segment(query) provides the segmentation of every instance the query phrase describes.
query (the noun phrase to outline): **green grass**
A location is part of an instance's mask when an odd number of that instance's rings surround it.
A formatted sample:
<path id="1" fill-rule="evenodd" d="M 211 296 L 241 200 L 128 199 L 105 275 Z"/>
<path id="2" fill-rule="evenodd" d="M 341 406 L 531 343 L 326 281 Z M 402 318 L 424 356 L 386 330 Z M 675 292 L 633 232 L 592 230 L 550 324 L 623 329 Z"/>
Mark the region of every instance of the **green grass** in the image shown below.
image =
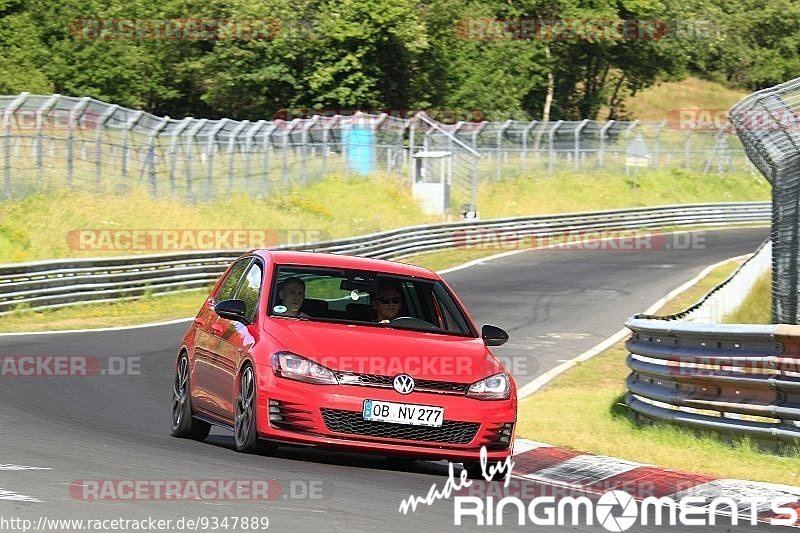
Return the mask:
<path id="1" fill-rule="evenodd" d="M 771 292 L 772 272 L 770 271 L 758 278 L 758 279 L 738 309 L 729 315 L 725 316 L 722 322 L 734 324 L 772 324 L 771 310 L 772 296 Z"/>
<path id="2" fill-rule="evenodd" d="M 292 230 L 294 235 L 308 235 L 318 240 L 363 234 L 390 228 L 435 221 L 441 218 L 423 214 L 410 194 L 391 181 L 375 178 L 332 178 L 267 199 L 240 194 L 212 203 L 193 204 L 179 199 L 153 198 L 142 188 L 125 195 L 100 195 L 62 191 L 34 195 L 0 204 L 0 262 L 13 262 L 70 257 L 74 258 L 129 255 L 133 253 L 158 253 L 162 251 L 148 249 L 132 250 L 123 248 L 114 250 L 76 249 L 78 242 L 70 233 L 81 230 L 204 229 L 241 229 L 266 230 L 283 242 L 288 235 L 285 230 Z"/>
<path id="3" fill-rule="evenodd" d="M 73 306 L 49 310 L 31 310 L 21 311 L 2 316 L 1 332 L 53 331 L 126 326 L 191 317 L 196 315 L 210 288 L 177 293 L 166 294 L 162 296 L 146 296 L 140 299 L 109 303 Z"/>
<path id="4" fill-rule="evenodd" d="M 673 82 L 661 82 L 653 86 L 640 91 L 626 100 L 625 111 L 627 116 L 640 120 L 664 120 L 672 110 L 693 108 L 702 109 L 727 109 L 748 94 L 742 91 L 730 89 L 718 83 L 704 80 L 694 77 L 689 77 L 681 81 Z M 604 117 L 608 115 L 608 110 L 602 109 L 599 116 Z"/>
<path id="5" fill-rule="evenodd" d="M 713 288 L 729 277 L 744 261 L 744 259 L 737 259 L 728 261 L 714 269 L 702 278 L 702 282 L 697 284 L 683 291 L 667 302 L 657 311 L 653 314 L 663 316 L 677 313 L 683 311 L 697 302 L 709 292 Z"/>
<path id="6" fill-rule="evenodd" d="M 99 194 L 58 191 L 0 203 L 0 263 L 72 257 L 113 256 L 160 252 L 152 249 L 80 249 L 74 233 L 81 230 L 216 229 L 250 229 L 270 231 L 283 241 L 287 236 L 284 230 L 295 230 L 300 234 L 324 239 L 358 235 L 410 225 L 440 221 L 442 217 L 423 214 L 409 192 L 399 186 L 393 177 L 375 176 L 368 178 L 331 178 L 266 199 L 241 194 L 211 203 L 191 203 L 175 198 L 151 198 L 145 189 L 136 189 L 125 195 Z M 490 218 L 708 201 L 765 200 L 771 195 L 766 180 L 746 174 L 718 176 L 688 174 L 680 170 L 641 170 L 636 190 L 631 187 L 631 178 L 622 175 L 561 173 L 551 177 L 519 178 L 484 183 L 480 189 L 478 205 L 481 218 Z"/>
<path id="7" fill-rule="evenodd" d="M 700 433 L 678 427 L 658 424 L 638 426 L 629 417 L 622 400 L 626 391 L 625 380 L 630 372 L 625 363 L 627 352 L 622 342 L 558 377 L 543 389 L 520 403 L 518 436 L 596 454 L 603 454 L 638 462 L 658 465 L 663 467 L 718 476 L 788 484 L 800 486 L 800 472 L 797 468 L 798 452 L 790 456 L 781 456 L 765 453 L 748 439 L 728 441 L 713 433 Z M 702 280 L 687 301 L 695 301 L 696 295 L 705 293 L 727 275 L 735 265 L 726 264 Z"/>
<path id="8" fill-rule="evenodd" d="M 678 169 L 665 170 L 651 169 L 640 169 L 636 190 L 632 186 L 632 177 L 618 174 L 586 174 L 564 173 L 551 177 L 521 178 L 485 183 L 480 187 L 478 207 L 480 218 L 559 213 L 671 204 L 755 200 L 769 200 L 772 189 L 763 177 L 747 174 L 725 175 L 705 175 L 690 174 Z"/>

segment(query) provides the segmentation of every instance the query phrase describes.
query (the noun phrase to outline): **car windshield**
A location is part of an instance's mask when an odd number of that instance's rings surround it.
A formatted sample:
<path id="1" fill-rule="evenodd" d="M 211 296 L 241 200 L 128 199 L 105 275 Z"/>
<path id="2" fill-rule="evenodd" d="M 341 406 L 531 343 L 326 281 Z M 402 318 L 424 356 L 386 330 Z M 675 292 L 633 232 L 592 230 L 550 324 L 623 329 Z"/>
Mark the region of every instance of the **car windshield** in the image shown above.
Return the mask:
<path id="1" fill-rule="evenodd" d="M 351 323 L 376 327 L 386 327 L 473 337 L 477 335 L 462 309 L 444 284 L 436 280 L 397 276 L 383 273 L 341 269 L 284 265 L 277 268 L 273 281 L 269 311 L 270 316 L 325 322 Z"/>

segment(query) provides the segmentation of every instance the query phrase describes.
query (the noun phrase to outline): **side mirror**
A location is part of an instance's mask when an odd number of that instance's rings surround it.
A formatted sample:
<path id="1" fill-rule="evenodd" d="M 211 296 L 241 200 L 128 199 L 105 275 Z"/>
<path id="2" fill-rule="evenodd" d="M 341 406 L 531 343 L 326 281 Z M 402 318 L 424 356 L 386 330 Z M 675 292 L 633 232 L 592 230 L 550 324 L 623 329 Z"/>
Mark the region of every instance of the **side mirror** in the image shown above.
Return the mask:
<path id="1" fill-rule="evenodd" d="M 244 300 L 238 299 L 222 300 L 214 305 L 214 310 L 220 317 L 239 322 L 249 326 L 249 321 L 246 317 L 246 305 Z"/>
<path id="2" fill-rule="evenodd" d="M 501 328 L 491 325 L 484 325 L 482 328 L 482 337 L 486 346 L 499 346 L 504 344 L 508 341 L 509 337 L 508 333 Z"/>

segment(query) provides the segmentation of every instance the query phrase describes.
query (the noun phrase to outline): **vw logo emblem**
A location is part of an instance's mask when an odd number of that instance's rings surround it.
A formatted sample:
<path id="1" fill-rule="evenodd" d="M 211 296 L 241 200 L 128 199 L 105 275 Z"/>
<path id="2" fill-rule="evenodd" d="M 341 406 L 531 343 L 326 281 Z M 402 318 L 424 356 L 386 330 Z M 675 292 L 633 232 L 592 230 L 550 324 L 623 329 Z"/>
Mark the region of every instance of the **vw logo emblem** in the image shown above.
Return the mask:
<path id="1" fill-rule="evenodd" d="M 403 394 L 408 394 L 414 391 L 415 384 L 414 379 L 410 376 L 406 374 L 399 374 L 394 378 L 393 383 L 393 387 L 398 393 Z"/>

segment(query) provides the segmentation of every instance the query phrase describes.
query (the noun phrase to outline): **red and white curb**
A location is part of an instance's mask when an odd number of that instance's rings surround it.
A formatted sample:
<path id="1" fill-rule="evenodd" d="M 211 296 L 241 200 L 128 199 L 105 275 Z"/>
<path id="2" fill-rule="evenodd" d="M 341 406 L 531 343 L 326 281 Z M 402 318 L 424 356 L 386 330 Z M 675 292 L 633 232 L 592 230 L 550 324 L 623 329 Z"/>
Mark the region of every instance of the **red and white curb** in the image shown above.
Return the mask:
<path id="1" fill-rule="evenodd" d="M 754 497 L 770 500 L 781 496 L 800 500 L 800 487 L 743 480 L 727 479 L 679 471 L 627 461 L 606 456 L 589 454 L 528 440 L 516 439 L 514 446 L 514 467 L 512 473 L 515 478 L 552 485 L 577 492 L 601 494 L 607 491 L 618 490 L 626 492 L 639 501 L 651 496 L 658 498 L 667 497 L 677 501 L 686 496 L 703 496 L 710 499 L 721 497 L 730 498 L 738 503 Z M 784 518 L 789 515 L 779 515 L 772 512 L 769 503 L 759 503 L 757 508 L 759 522 L 768 522 L 772 518 Z M 800 501 L 784 506 L 794 508 L 800 516 Z M 794 527 L 800 527 L 799 521 Z"/>

